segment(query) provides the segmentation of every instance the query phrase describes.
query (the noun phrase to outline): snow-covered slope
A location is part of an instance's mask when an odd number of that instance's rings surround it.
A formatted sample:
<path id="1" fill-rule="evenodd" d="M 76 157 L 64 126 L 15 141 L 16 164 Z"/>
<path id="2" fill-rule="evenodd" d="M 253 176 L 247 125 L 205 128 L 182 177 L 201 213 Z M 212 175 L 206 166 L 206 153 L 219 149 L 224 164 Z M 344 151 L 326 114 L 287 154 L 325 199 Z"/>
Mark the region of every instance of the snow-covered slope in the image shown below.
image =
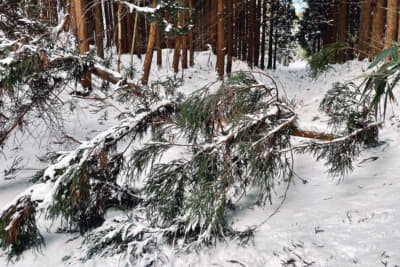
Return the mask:
<path id="1" fill-rule="evenodd" d="M 400 166 L 398 162 L 400 158 L 400 108 L 394 107 L 393 116 L 389 115 L 380 135 L 382 145 L 362 153 L 358 161 L 356 170 L 341 181 L 328 177 L 322 162 L 317 162 L 312 157 L 305 155 L 295 157 L 295 171 L 300 178 L 295 180 L 288 193 L 286 200 L 275 215 L 261 226 L 255 234 L 254 240 L 243 247 L 234 242 L 220 242 L 215 247 L 202 249 L 196 252 L 176 255 L 171 248 L 163 248 L 169 259 L 165 266 L 400 266 Z M 67 143 L 65 138 L 60 141 L 60 137 L 71 136 L 79 140 L 88 139 L 118 122 L 115 117 L 124 107 L 110 99 L 106 109 L 96 113 L 97 108 L 90 101 L 70 99 L 78 110 L 71 111 L 68 103 L 65 108 L 66 119 L 64 133 L 51 135 L 46 132 L 44 126 L 33 129 L 33 135 L 19 133 L 14 139 L 9 139 L 3 155 L 0 155 L 0 207 L 4 206 L 29 186 L 27 179 L 37 168 L 46 166 L 36 158 L 51 150 L 68 150 L 78 146 L 72 142 Z M 318 111 L 319 103 L 333 82 L 351 80 L 360 75 L 369 63 L 353 61 L 342 65 L 337 65 L 327 73 L 315 80 L 309 77 L 305 62 L 296 62 L 287 67 L 281 67 L 277 70 L 266 72 L 276 79 L 283 95 L 295 102 L 300 124 L 303 128 L 326 131 L 326 117 Z M 64 266 L 63 260 L 80 250 L 81 238 L 74 235 L 58 234 L 51 228 L 48 233 L 44 233 L 47 245 L 41 253 L 27 252 L 15 266 Z M 187 94 L 216 80 L 215 59 L 208 51 L 196 54 L 195 67 L 184 72 L 184 84 L 179 90 Z M 250 205 L 252 197 L 251 192 L 235 211 L 231 222 L 239 227 L 256 225 L 264 221 L 279 205 L 283 192 L 278 188 L 273 206 L 262 207 Z M 112 258 L 97 258 L 85 263 L 76 263 L 75 266 L 120 266 L 120 260 L 117 256 Z M 4 170 L 8 170 L 15 158 L 21 158 L 21 165 L 25 170 L 16 172 L 13 179 L 5 180 L 3 176 Z M 174 75 L 171 67 L 159 69 L 153 64 L 152 81 Z M 173 52 L 164 50 L 164 64 L 170 66 Z M 234 65 L 234 70 L 247 70 L 248 66 L 238 60 Z M 260 74 L 254 75 L 262 83 L 270 83 L 268 78 Z M 141 69 L 142 62 L 136 58 L 135 69 Z M 7 264 L 3 256 L 0 260 L 0 267 Z M 129 56 L 125 55 L 123 62 L 129 62 Z M 43 226 L 49 226 L 43 222 Z"/>

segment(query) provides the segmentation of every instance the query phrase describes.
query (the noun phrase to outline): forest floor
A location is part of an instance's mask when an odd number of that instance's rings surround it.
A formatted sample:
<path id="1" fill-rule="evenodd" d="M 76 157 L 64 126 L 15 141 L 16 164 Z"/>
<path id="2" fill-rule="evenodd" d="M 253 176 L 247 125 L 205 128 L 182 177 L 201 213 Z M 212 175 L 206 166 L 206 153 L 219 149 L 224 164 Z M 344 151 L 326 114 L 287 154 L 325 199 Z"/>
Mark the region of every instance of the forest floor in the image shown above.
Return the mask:
<path id="1" fill-rule="evenodd" d="M 294 178 L 285 201 L 276 214 L 262 225 L 255 233 L 254 239 L 243 247 L 233 241 L 217 243 L 215 247 L 204 248 L 196 252 L 176 255 L 172 249 L 164 248 L 168 261 L 168 266 L 400 266 L 400 107 L 392 106 L 380 134 L 381 145 L 364 151 L 357 160 L 355 170 L 342 180 L 329 177 L 323 163 L 308 155 L 295 155 L 295 172 L 301 179 Z M 49 132 L 45 124 L 39 122 L 33 127 L 26 127 L 9 139 L 0 157 L 0 207 L 5 206 L 30 186 L 29 178 L 38 170 L 47 166 L 40 159 L 46 152 L 72 149 L 77 146 L 75 140 L 88 140 L 100 132 L 117 123 L 116 115 L 128 108 L 112 99 L 100 103 L 71 97 L 64 93 L 63 131 Z M 327 131 L 327 117 L 318 110 L 319 104 L 327 90 L 331 88 L 332 83 L 349 81 L 361 75 L 369 63 L 353 61 L 335 67 L 315 80 L 311 78 L 305 62 L 297 61 L 287 67 L 279 66 L 278 70 L 266 72 L 277 80 L 281 95 L 291 99 L 298 114 L 301 127 L 310 130 Z M 82 238 L 76 235 L 58 233 L 43 219 L 43 227 L 49 230 L 44 232 L 46 247 L 40 252 L 28 252 L 13 266 L 62 266 L 71 253 L 79 251 Z M 243 228 L 261 223 L 279 207 L 285 189 L 277 186 L 273 204 L 262 207 L 253 204 L 254 196 L 250 193 L 241 201 L 231 217 L 231 223 L 236 227 Z M 215 59 L 208 51 L 196 54 L 195 67 L 185 71 L 183 84 L 178 90 L 187 94 L 216 80 Z M 119 257 L 94 258 L 86 263 L 70 262 L 72 266 L 119 266 Z M 151 80 L 163 79 L 174 74 L 172 68 L 159 69 L 153 65 Z M 164 64 L 171 66 L 172 52 L 164 50 Z M 237 60 L 234 64 L 234 70 L 248 70 L 247 65 Z M 263 83 L 270 83 L 267 77 L 254 73 L 255 78 Z M 0 260 L 0 266 L 6 266 L 6 261 L 3 256 Z M 136 68 L 141 69 L 142 62 L 136 59 Z M 123 62 L 129 62 L 129 56 L 125 55 Z M 102 92 L 95 90 L 94 94 L 102 96 Z"/>

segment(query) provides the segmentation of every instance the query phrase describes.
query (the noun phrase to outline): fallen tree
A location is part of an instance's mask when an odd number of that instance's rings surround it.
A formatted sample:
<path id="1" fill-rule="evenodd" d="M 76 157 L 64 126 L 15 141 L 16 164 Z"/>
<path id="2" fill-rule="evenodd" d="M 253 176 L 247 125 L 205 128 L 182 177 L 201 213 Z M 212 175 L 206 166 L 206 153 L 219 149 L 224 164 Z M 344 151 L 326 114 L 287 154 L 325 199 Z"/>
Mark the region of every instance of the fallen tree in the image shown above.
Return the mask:
<path id="1" fill-rule="evenodd" d="M 205 87 L 186 97 L 178 95 L 172 100 L 161 101 L 146 99 L 154 105 L 132 112 L 132 118 L 125 119 L 118 125 L 81 144 L 72 152 L 60 155 L 54 164 L 36 175 L 36 184 L 19 198 L 15 205 L 25 210 L 23 203 L 29 203 L 30 216 L 21 217 L 19 224 L 13 223 L 13 206 L 7 207 L 0 218 L 2 229 L 2 246 L 10 256 L 19 256 L 25 248 L 42 246 L 40 231 L 34 219 L 42 213 L 51 221 L 61 217 L 65 230 L 79 231 L 86 236 L 87 255 L 80 260 L 86 260 L 94 255 L 112 255 L 116 253 L 135 255 L 135 262 L 161 262 L 166 259 L 161 256 L 158 243 L 170 243 L 182 248 L 211 243 L 215 239 L 230 237 L 236 238 L 251 235 L 255 228 L 242 232 L 233 229 L 227 224 L 226 215 L 239 199 L 251 188 L 258 191 L 258 201 L 265 204 L 272 202 L 272 191 L 276 184 L 291 184 L 293 173 L 293 153 L 312 153 L 319 160 L 326 160 L 329 172 L 333 175 L 341 177 L 351 171 L 353 160 L 367 143 L 377 138 L 377 130 L 381 123 L 372 121 L 370 115 L 357 119 L 358 124 L 337 131 L 333 134 L 311 132 L 300 129 L 296 123 L 297 116 L 294 110 L 278 96 L 277 89 L 258 84 L 251 73 L 235 73 L 216 89 Z M 107 222 L 99 228 L 105 217 L 105 211 L 111 207 L 123 207 L 130 210 L 134 219 L 115 222 Z M 338 116 L 336 92 L 330 91 L 320 107 Z M 19 227 L 28 224 L 33 230 L 23 236 L 33 245 L 23 248 L 13 233 L 20 231 Z M 293 137 L 312 141 L 293 146 Z M 127 236 L 117 229 L 132 229 L 132 236 Z M 354 94 L 345 99 L 340 99 L 341 103 L 354 99 Z M 103 238 L 104 233 L 110 233 L 107 240 Z M 140 246 L 148 249 L 139 251 Z M 139 238 L 138 233 L 147 240 Z"/>

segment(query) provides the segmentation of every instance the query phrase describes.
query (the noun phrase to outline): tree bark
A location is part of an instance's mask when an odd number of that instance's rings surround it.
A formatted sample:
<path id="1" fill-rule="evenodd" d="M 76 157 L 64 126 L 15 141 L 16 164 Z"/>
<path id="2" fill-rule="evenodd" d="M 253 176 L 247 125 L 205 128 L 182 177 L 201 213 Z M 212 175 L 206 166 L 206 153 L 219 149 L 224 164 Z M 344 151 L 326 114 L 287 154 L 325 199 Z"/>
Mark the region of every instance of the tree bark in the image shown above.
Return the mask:
<path id="1" fill-rule="evenodd" d="M 265 52 L 266 38 L 267 20 L 267 2 L 265 1 L 263 1 L 262 22 L 262 30 L 261 49 L 261 60 L 260 65 L 261 69 L 265 70 Z"/>
<path id="2" fill-rule="evenodd" d="M 156 39 L 157 25 L 155 21 L 153 21 L 150 26 L 150 30 L 148 43 L 146 55 L 144 65 L 144 72 L 143 76 L 141 80 L 142 84 L 147 85 L 149 77 L 151 66 L 153 55 L 155 40 Z M 153 0 L 152 5 L 153 8 L 157 7 L 156 6 L 156 0 Z"/>
<path id="3" fill-rule="evenodd" d="M 398 7 L 398 0 L 388 0 L 387 9 L 386 31 L 385 40 L 385 48 L 387 48 L 391 46 L 396 42 L 397 42 L 398 29 L 398 13 L 397 15 Z"/>
<path id="4" fill-rule="evenodd" d="M 363 52 L 359 54 L 359 60 L 361 60 L 365 59 L 368 52 L 371 29 L 371 0 L 364 0 L 361 4 L 360 24 L 359 33 L 358 50 Z"/>
<path id="5" fill-rule="evenodd" d="M 77 25 L 78 41 L 80 52 L 82 54 L 88 51 L 89 51 L 88 32 L 87 23 L 85 13 L 85 4 L 84 0 L 74 0 L 75 4 L 76 21 Z"/>
<path id="6" fill-rule="evenodd" d="M 162 65 L 162 45 L 161 41 L 162 37 L 162 33 L 159 27 L 157 25 L 156 42 L 157 60 L 157 64 L 160 68 Z"/>
<path id="7" fill-rule="evenodd" d="M 253 67 L 254 63 L 254 35 L 255 31 L 254 29 L 255 25 L 255 21 L 256 15 L 255 17 L 256 9 L 256 0 L 250 0 L 249 18 L 248 31 L 248 49 L 247 60 L 250 67 L 251 68 Z"/>
<path id="8" fill-rule="evenodd" d="M 179 62 L 181 50 L 181 36 L 180 34 L 176 34 L 175 41 L 175 45 L 173 61 L 173 68 L 175 73 L 178 73 L 179 69 Z M 181 16 L 182 16 L 181 12 L 178 12 L 178 20 L 177 25 L 180 26 L 181 26 Z"/>
<path id="9" fill-rule="evenodd" d="M 225 36 L 224 27 L 224 0 L 218 0 L 217 13 L 218 22 L 218 26 L 217 55 L 217 63 L 216 65 L 218 74 L 220 79 L 222 80 L 224 75 L 224 66 L 225 50 L 225 41 L 224 34 Z"/>
<path id="10" fill-rule="evenodd" d="M 371 49 L 370 58 L 371 60 L 377 56 L 381 51 L 384 45 L 383 42 L 385 26 L 385 0 L 376 0 L 376 5 L 373 6 L 372 26 L 371 43 Z"/>
<path id="11" fill-rule="evenodd" d="M 270 69 L 274 68 L 273 67 L 273 39 L 274 25 L 275 7 L 275 1 L 277 0 L 272 0 L 270 10 L 270 20 L 269 35 L 269 39 L 268 60 L 268 64 L 267 68 Z"/>
<path id="12" fill-rule="evenodd" d="M 217 38 L 217 2 L 220 0 L 211 0 L 210 25 L 210 39 L 209 41 L 212 46 L 214 53 L 217 49 L 216 46 L 217 46 L 216 42 Z"/>
<path id="13" fill-rule="evenodd" d="M 228 15 L 227 22 L 227 58 L 226 71 L 228 75 L 232 72 L 232 67 L 233 39 L 233 0 L 228 0 L 227 3 L 227 17 Z"/>
<path id="14" fill-rule="evenodd" d="M 117 0 L 117 5 L 118 9 L 117 14 L 118 32 L 118 56 L 117 71 L 120 72 L 121 57 L 122 49 L 122 27 L 121 23 L 122 19 L 122 7 L 119 0 L 118 2 Z"/>
<path id="15" fill-rule="evenodd" d="M 135 12 L 135 21 L 134 26 L 132 39 L 131 54 L 131 65 L 133 65 L 133 56 L 135 49 L 136 42 L 138 22 L 139 17 L 138 16 L 138 12 Z M 141 1 L 139 0 L 138 3 L 139 7 Z"/>
<path id="16" fill-rule="evenodd" d="M 337 31 L 338 29 L 337 37 L 338 35 L 338 41 L 344 43 L 346 40 L 346 36 L 347 16 L 347 0 L 340 0 L 339 3 L 338 26 Z M 340 63 L 344 63 L 346 59 L 346 51 L 342 49 L 339 52 L 338 58 L 338 62 Z"/>
<path id="17" fill-rule="evenodd" d="M 181 38 L 182 42 L 182 69 L 187 69 L 188 67 L 188 48 L 187 44 L 188 40 L 188 36 L 186 32 Z M 187 25 L 187 16 L 184 12 L 182 15 L 183 20 L 185 24 L 184 26 L 186 27 Z M 183 1 L 184 7 L 187 7 L 187 0 L 185 0 Z"/>
<path id="18" fill-rule="evenodd" d="M 193 31 L 194 29 L 192 24 L 192 28 L 189 31 L 188 38 L 190 55 L 189 64 L 191 67 L 194 66 L 194 44 L 193 35 Z M 194 12 L 190 11 L 189 16 L 190 22 L 192 22 L 193 17 L 193 13 Z M 189 8 L 192 9 L 193 7 L 193 0 L 189 0 Z"/>
<path id="19" fill-rule="evenodd" d="M 75 4 L 75 12 L 77 23 L 77 36 L 79 46 L 80 54 L 83 54 L 89 51 L 88 32 L 87 23 L 85 13 L 85 4 L 84 0 L 74 0 Z M 91 74 L 87 72 L 81 80 L 81 83 L 83 87 L 88 89 L 90 90 L 92 89 L 91 80 Z"/>
<path id="20" fill-rule="evenodd" d="M 260 46 L 260 28 L 261 12 L 262 8 L 261 4 L 261 0 L 258 0 L 257 3 L 256 11 L 255 16 L 255 20 L 254 39 L 254 56 L 253 58 L 254 66 L 258 67 L 259 66 Z"/>
<path id="21" fill-rule="evenodd" d="M 103 37 L 102 30 L 103 32 L 102 17 L 101 4 L 99 0 L 96 0 L 95 7 L 95 32 L 96 36 L 95 41 L 96 39 L 96 44 L 97 56 L 103 59 L 104 58 Z"/>

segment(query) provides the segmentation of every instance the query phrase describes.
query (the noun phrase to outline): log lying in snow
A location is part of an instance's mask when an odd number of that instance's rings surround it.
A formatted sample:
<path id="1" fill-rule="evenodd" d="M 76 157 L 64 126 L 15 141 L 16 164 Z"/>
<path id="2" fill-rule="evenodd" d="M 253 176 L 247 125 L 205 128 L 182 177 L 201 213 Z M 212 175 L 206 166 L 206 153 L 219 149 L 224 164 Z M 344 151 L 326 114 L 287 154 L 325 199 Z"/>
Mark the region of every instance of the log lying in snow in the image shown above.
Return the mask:
<path id="1" fill-rule="evenodd" d="M 292 130 L 292 136 L 307 138 L 320 140 L 327 141 L 331 141 L 335 139 L 335 136 L 331 134 L 322 133 L 318 132 L 304 130 L 300 129 L 295 126 L 294 126 Z"/>
<path id="2" fill-rule="evenodd" d="M 98 64 L 94 64 L 93 69 L 92 68 L 91 73 L 99 77 L 100 78 L 110 82 L 114 84 L 122 83 L 126 85 L 131 89 L 133 89 L 132 91 L 135 95 L 139 96 L 143 96 L 141 92 L 140 87 L 133 83 L 125 80 L 119 73 L 106 68 Z"/>
<path id="3" fill-rule="evenodd" d="M 119 73 L 109 69 L 99 64 L 95 64 L 88 68 L 88 72 L 92 73 L 102 79 L 110 82 L 114 84 L 126 85 L 131 89 L 133 94 L 137 96 L 142 96 L 141 92 L 140 87 L 132 82 L 128 81 Z M 62 57 L 54 59 L 48 63 L 48 68 L 54 68 L 62 64 L 77 63 L 78 59 L 75 57 L 72 56 L 68 57 Z M 41 58 L 44 62 L 43 56 Z"/>

